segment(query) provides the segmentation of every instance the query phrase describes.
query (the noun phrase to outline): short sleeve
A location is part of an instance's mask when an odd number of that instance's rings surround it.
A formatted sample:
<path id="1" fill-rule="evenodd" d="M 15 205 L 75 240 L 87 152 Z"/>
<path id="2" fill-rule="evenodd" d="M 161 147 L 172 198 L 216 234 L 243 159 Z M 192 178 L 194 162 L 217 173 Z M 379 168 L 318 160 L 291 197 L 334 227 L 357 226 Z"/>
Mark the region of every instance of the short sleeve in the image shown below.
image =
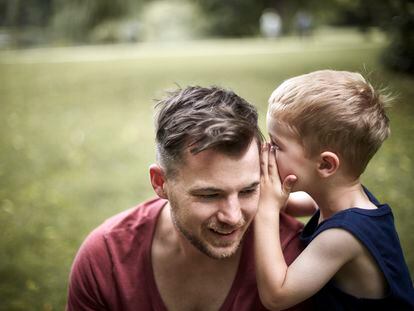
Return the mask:
<path id="1" fill-rule="evenodd" d="M 292 217 L 282 212 L 280 215 L 280 236 L 282 248 L 285 260 L 288 265 L 290 265 L 302 251 L 304 249 L 304 245 L 300 239 L 300 235 L 303 229 L 303 224 Z"/>
<path id="2" fill-rule="evenodd" d="M 93 232 L 84 242 L 80 248 L 76 256 L 72 266 L 69 278 L 68 295 L 66 310 L 72 311 L 106 310 L 103 293 L 111 277 L 111 267 L 109 255 L 107 251 L 103 236 Z"/>

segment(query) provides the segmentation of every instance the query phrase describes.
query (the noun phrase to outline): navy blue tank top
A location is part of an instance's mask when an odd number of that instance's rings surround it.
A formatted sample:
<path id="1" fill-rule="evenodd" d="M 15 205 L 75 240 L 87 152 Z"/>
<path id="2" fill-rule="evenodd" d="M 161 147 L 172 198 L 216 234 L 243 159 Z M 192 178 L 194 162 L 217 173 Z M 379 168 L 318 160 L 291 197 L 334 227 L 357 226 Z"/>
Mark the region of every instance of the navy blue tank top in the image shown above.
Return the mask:
<path id="1" fill-rule="evenodd" d="M 301 236 L 302 241 L 307 245 L 319 234 L 325 230 L 333 228 L 340 228 L 346 230 L 354 235 L 368 250 L 376 261 L 384 275 L 389 287 L 387 296 L 381 299 L 374 299 L 358 298 L 341 291 L 332 281 L 327 284 L 314 296 L 314 300 L 317 310 L 408 310 L 414 310 L 414 290 L 412 282 L 403 254 L 399 239 L 395 228 L 393 215 L 390 207 L 386 204 L 380 204 L 377 200 L 365 187 L 364 189 L 369 198 L 377 207 L 377 209 L 367 209 L 353 208 L 338 212 L 334 215 L 318 224 L 320 214 L 318 210 L 306 225 Z"/>

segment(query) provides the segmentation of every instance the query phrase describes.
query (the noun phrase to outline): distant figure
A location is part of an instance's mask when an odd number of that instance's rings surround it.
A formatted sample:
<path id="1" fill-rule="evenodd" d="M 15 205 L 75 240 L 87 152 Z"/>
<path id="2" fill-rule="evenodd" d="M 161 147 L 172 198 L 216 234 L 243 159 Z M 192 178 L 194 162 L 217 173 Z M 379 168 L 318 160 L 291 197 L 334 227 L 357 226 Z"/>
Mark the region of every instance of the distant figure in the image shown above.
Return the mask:
<path id="1" fill-rule="evenodd" d="M 311 33 L 313 22 L 311 14 L 305 11 L 301 10 L 297 12 L 295 16 L 295 20 L 296 28 L 298 32 L 300 37 L 302 37 L 309 36 Z"/>
<path id="2" fill-rule="evenodd" d="M 138 42 L 140 38 L 142 30 L 142 27 L 139 21 L 133 20 L 126 22 L 122 24 L 119 30 L 119 35 L 122 42 L 128 42 L 132 43 L 134 42 Z"/>
<path id="3" fill-rule="evenodd" d="M 267 38 L 275 38 L 279 36 L 281 32 L 282 28 L 282 21 L 279 15 L 276 10 L 270 9 L 266 9 L 263 13 L 260 19 L 260 27 L 262 35 Z"/>

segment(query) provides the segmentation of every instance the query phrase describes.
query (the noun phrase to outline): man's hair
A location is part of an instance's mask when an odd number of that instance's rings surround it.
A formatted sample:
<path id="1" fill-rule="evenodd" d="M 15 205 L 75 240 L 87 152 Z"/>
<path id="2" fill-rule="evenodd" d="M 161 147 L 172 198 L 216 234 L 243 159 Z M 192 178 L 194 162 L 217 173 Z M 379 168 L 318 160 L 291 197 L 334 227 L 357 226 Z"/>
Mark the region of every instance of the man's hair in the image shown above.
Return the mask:
<path id="1" fill-rule="evenodd" d="M 214 86 L 208 87 L 190 86 L 183 89 L 178 89 L 168 93 L 166 97 L 156 103 L 157 112 L 155 119 L 157 154 L 157 159 L 159 163 L 166 171 L 168 178 L 173 176 L 178 165 L 184 165 L 185 151 L 189 150 L 193 155 L 210 148 L 229 155 L 237 155 L 245 151 L 254 139 L 260 145 L 263 140 L 262 134 L 258 126 L 258 116 L 255 107 L 231 91 Z"/>
<path id="2" fill-rule="evenodd" d="M 276 121 L 287 125 L 301 141 L 307 156 L 311 157 L 327 149 L 337 153 L 343 162 L 348 172 L 357 178 L 362 174 L 370 160 L 390 133 L 389 120 L 385 112 L 385 108 L 391 99 L 377 91 L 360 74 L 345 71 L 321 70 L 289 79 L 282 83 L 270 96 L 268 115 Z"/>

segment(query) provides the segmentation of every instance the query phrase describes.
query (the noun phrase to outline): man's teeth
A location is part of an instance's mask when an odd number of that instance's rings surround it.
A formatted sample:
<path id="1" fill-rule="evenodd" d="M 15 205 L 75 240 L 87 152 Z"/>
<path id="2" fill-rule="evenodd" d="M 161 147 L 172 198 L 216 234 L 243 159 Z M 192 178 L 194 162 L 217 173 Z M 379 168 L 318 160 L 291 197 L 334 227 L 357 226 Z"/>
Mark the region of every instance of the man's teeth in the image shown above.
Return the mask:
<path id="1" fill-rule="evenodd" d="M 230 231 L 221 231 L 213 229 L 210 229 L 213 231 L 220 234 L 227 235 L 232 233 L 233 231 L 234 233 L 234 230 Z"/>

